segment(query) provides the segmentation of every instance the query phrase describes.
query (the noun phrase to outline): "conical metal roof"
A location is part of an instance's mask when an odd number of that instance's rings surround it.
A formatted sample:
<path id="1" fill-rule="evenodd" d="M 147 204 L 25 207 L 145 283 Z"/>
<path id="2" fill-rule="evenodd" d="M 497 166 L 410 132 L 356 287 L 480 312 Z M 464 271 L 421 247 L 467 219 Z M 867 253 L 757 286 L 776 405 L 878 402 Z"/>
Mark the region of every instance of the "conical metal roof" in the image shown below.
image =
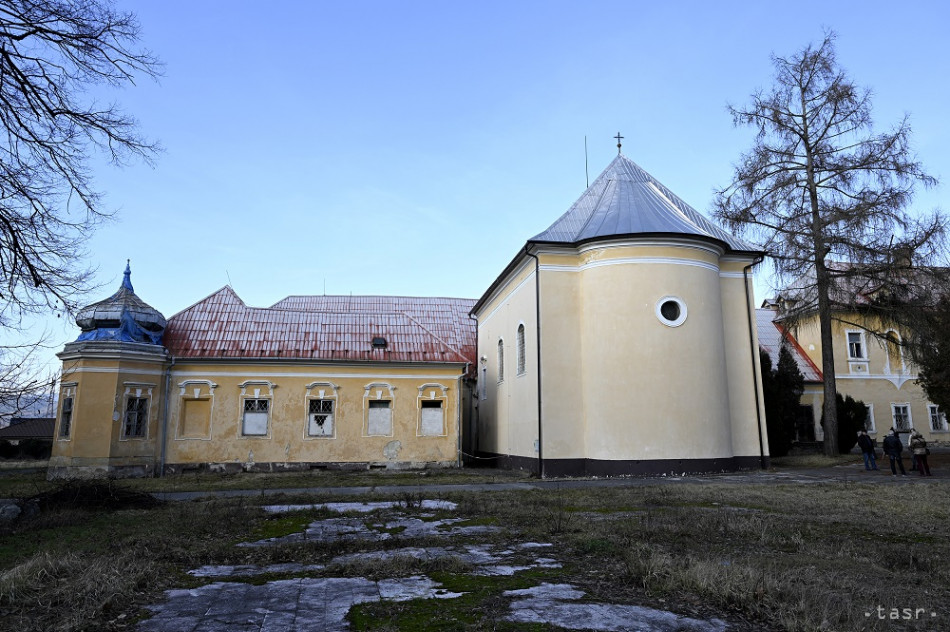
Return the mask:
<path id="1" fill-rule="evenodd" d="M 730 250 L 749 252 L 759 251 L 717 226 L 687 204 L 626 156 L 620 153 L 568 210 L 546 230 L 532 238 L 530 242 L 578 243 L 601 238 L 640 235 L 672 235 L 695 236 L 723 242 Z"/>
<path id="2" fill-rule="evenodd" d="M 131 271 L 127 263 L 121 286 L 118 291 L 108 298 L 80 309 L 76 315 L 76 322 L 82 330 L 79 340 L 117 340 L 133 342 L 147 342 L 159 344 L 167 321 L 161 313 L 140 299 L 135 293 L 130 279 Z"/>

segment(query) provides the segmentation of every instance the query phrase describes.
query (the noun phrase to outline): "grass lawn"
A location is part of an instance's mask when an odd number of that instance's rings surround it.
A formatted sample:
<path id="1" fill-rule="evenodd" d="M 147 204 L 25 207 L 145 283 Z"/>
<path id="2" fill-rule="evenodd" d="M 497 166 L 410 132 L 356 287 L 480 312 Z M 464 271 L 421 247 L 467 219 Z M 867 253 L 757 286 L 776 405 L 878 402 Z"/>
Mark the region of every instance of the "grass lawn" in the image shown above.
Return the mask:
<path id="1" fill-rule="evenodd" d="M 501 591 L 545 581 L 572 583 L 597 602 L 642 604 L 692 615 L 725 617 L 740 630 L 950 630 L 950 538 L 950 485 L 907 479 L 901 483 L 737 484 L 662 484 L 621 488 L 563 489 L 440 494 L 460 504 L 454 515 L 503 528 L 487 540 L 554 543 L 553 554 L 564 568 L 529 571 L 507 579 L 474 577 L 457 565 L 426 566 L 393 564 L 332 569 L 333 575 L 384 576 L 425 573 L 466 596 L 457 600 L 386 602 L 359 605 L 350 612 L 350 624 L 357 630 L 418 630 L 421 622 L 450 622 L 448 629 L 525 629 L 503 621 L 506 604 Z M 163 480 L 116 484 L 96 508 L 78 508 L 63 494 L 36 516 L 19 521 L 0 535 L 0 630 L 130 630 L 147 613 L 142 606 L 161 601 L 163 590 L 206 583 L 184 572 L 205 564 L 323 563 L 342 552 L 393 547 L 393 542 L 311 542 L 264 548 L 238 548 L 238 542 L 291 533 L 323 515 L 319 510 L 271 517 L 259 508 L 259 503 L 340 501 L 341 496 L 259 497 L 178 502 L 150 507 L 136 503 L 138 489 L 158 490 Z M 395 475 L 320 473 L 283 479 L 288 487 L 391 485 L 396 481 L 420 482 L 419 474 L 401 473 Z M 30 476 L 0 478 L 6 490 L 23 489 L 28 496 L 47 484 Z M 927 621 L 890 619 L 894 608 L 926 609 Z M 446 471 L 421 480 L 438 482 L 447 477 L 509 476 Z M 414 541 L 397 546 L 429 546 L 437 542 Z M 237 475 L 234 487 L 248 487 L 245 477 Z M 192 489 L 172 480 L 170 489 Z M 265 476 L 257 484 L 279 485 Z M 361 494 L 355 500 L 383 499 Z"/>

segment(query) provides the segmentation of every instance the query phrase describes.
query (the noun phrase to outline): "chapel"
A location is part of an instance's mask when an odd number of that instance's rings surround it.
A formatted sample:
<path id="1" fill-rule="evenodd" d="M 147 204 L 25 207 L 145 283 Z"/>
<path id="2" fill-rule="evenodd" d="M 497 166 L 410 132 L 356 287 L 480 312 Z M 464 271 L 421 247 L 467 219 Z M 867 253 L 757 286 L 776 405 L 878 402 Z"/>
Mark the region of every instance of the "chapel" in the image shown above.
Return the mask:
<path id="1" fill-rule="evenodd" d="M 477 424 L 470 439 L 480 457 L 547 476 L 580 475 L 676 474 L 767 467 L 768 453 L 759 374 L 751 269 L 764 255 L 709 221 L 622 153 L 618 155 L 561 217 L 527 242 L 476 303 L 471 313 L 478 319 L 478 353 Z"/>

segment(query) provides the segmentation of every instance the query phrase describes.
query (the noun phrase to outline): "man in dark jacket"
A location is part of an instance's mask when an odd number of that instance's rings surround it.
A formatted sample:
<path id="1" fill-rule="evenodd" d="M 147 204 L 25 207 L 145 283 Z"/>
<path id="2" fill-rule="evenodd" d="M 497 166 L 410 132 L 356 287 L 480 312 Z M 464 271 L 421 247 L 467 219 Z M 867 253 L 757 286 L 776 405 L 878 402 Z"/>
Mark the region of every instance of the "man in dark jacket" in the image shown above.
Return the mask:
<path id="1" fill-rule="evenodd" d="M 897 429 L 893 427 L 883 441 L 883 451 L 888 455 L 893 476 L 897 476 L 897 470 L 894 463 L 899 466 L 902 476 L 906 476 L 906 472 L 904 467 L 901 454 L 903 450 L 903 446 L 897 433 Z"/>
<path id="2" fill-rule="evenodd" d="M 874 444 L 872 440 L 865 431 L 858 431 L 858 437 L 857 441 L 860 448 L 861 448 L 864 461 L 865 469 L 869 471 L 879 469 L 876 463 L 876 457 L 874 448 Z"/>

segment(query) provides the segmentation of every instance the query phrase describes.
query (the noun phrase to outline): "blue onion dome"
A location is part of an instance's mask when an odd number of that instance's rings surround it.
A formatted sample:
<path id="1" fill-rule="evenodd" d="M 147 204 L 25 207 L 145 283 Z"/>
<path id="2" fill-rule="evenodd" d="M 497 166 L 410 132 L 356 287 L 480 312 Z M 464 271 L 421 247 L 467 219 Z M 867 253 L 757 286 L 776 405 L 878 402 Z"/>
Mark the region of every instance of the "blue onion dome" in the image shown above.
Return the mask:
<path id="1" fill-rule="evenodd" d="M 94 303 L 79 310 L 76 315 L 76 323 L 83 330 L 77 341 L 108 340 L 124 342 L 135 342 L 160 345 L 167 321 L 161 313 L 143 301 L 135 293 L 130 279 L 131 273 L 130 266 L 127 262 L 122 283 L 118 291 L 107 299 Z"/>

